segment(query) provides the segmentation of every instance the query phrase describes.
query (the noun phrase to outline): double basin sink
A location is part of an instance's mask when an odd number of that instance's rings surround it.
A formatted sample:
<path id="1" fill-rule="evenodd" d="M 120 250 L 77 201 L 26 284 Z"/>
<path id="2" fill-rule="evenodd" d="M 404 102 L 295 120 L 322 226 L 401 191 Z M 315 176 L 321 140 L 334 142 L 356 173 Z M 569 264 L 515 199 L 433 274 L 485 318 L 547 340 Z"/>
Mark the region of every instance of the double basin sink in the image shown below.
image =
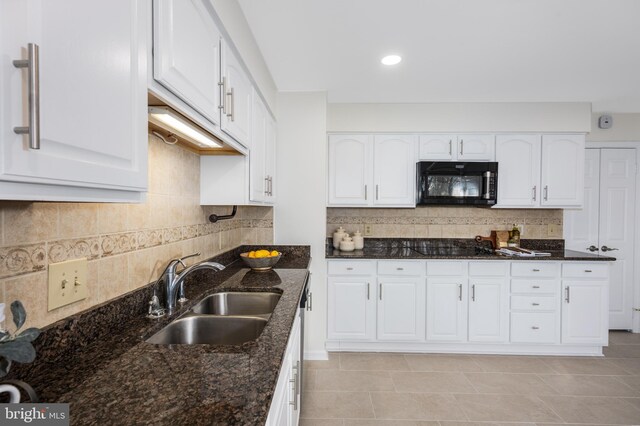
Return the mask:
<path id="1" fill-rule="evenodd" d="M 238 345 L 258 338 L 266 325 L 282 294 L 271 292 L 222 292 L 210 295 L 201 300 L 188 312 L 181 317 L 175 320 L 145 341 L 149 343 L 162 345 L 182 344 Z"/>

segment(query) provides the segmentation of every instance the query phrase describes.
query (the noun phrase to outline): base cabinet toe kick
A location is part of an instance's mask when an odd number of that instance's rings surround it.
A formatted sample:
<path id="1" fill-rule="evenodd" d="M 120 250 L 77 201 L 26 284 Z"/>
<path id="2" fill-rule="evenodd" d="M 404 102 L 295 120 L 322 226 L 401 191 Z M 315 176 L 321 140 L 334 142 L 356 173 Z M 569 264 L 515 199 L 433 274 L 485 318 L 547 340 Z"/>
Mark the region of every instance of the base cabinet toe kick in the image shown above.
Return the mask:
<path id="1" fill-rule="evenodd" d="M 494 260 L 328 260 L 328 339 L 325 347 L 330 351 L 360 351 L 440 353 L 583 355 L 587 356 L 602 355 L 602 347 L 608 345 L 609 261 Z"/>

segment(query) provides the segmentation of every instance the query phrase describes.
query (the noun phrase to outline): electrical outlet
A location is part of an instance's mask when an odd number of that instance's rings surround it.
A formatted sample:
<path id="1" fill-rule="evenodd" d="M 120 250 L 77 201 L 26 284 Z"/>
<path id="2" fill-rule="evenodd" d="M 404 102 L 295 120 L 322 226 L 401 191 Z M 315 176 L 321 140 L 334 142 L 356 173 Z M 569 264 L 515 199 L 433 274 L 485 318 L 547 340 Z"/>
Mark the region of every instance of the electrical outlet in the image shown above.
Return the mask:
<path id="1" fill-rule="evenodd" d="M 367 224 L 365 225 L 364 226 L 364 236 L 371 236 L 372 234 L 372 225 L 368 224 Z"/>
<path id="2" fill-rule="evenodd" d="M 522 239 L 525 232 L 524 231 L 524 225 L 522 224 L 515 224 L 515 225 L 518 229 L 520 233 L 520 236 Z"/>
<path id="3" fill-rule="evenodd" d="M 62 262 L 49 264 L 48 283 L 48 310 L 50 311 L 69 304 L 86 298 L 88 293 L 87 284 L 87 258 L 83 258 Z"/>

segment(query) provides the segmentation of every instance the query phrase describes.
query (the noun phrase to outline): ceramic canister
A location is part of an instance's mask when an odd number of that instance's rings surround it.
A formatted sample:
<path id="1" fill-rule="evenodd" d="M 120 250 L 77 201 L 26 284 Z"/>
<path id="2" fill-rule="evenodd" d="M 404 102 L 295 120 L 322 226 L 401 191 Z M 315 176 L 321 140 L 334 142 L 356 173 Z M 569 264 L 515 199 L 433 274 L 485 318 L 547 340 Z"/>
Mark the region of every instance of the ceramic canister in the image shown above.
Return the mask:
<path id="1" fill-rule="evenodd" d="M 333 246 L 335 249 L 339 249 L 340 245 L 340 243 L 343 239 L 345 235 L 349 235 L 345 232 L 344 228 L 340 226 L 334 233 L 333 236 Z"/>

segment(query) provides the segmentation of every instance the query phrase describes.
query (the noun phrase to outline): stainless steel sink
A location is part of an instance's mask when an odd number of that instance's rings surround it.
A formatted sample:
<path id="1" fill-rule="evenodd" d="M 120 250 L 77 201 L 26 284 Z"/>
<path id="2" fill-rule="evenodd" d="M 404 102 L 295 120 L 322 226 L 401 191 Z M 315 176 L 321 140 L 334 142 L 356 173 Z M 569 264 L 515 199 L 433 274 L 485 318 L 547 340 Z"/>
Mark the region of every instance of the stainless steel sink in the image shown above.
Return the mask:
<path id="1" fill-rule="evenodd" d="M 274 310 L 282 294 L 271 292 L 223 292 L 213 294 L 203 299 L 192 308 L 193 312 L 199 314 L 228 316 L 231 315 L 270 315 Z"/>
<path id="2" fill-rule="evenodd" d="M 174 321 L 149 338 L 147 342 L 153 344 L 165 345 L 174 344 L 200 344 L 223 345 L 238 345 L 258 338 L 267 323 L 267 319 L 258 317 L 189 315 Z"/>

